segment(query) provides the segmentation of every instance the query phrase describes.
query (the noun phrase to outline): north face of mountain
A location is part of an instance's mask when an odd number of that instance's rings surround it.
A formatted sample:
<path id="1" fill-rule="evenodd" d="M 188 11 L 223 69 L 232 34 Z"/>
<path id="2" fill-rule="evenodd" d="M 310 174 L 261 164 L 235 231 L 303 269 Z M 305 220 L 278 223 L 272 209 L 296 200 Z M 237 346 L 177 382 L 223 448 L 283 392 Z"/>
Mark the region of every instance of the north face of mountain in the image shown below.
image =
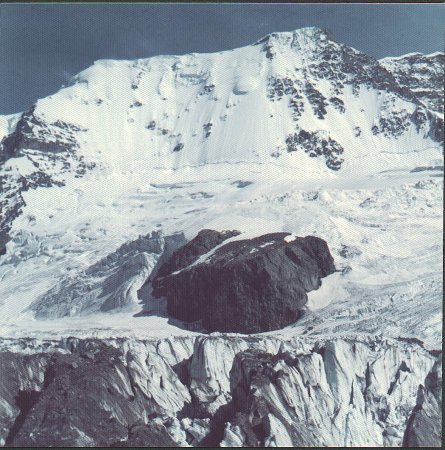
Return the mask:
<path id="1" fill-rule="evenodd" d="M 440 147 L 443 137 L 443 120 L 438 114 L 443 88 L 440 82 L 444 56 L 409 57 L 398 60 L 387 59 L 380 61 L 336 41 L 327 31 L 317 28 L 304 28 L 293 32 L 271 34 L 250 46 L 212 54 L 192 54 L 180 56 L 162 56 L 132 61 L 101 60 L 74 77 L 70 85 L 39 101 L 20 116 L 2 118 L 3 139 L 0 145 L 0 180 L 2 187 L 0 198 L 0 254 L 5 253 L 14 220 L 24 211 L 26 192 L 30 190 L 71 185 L 79 178 L 111 176 L 129 171 L 149 171 L 155 168 L 175 169 L 219 163 L 278 164 L 287 167 L 306 168 L 319 177 L 334 172 L 352 173 L 369 169 L 388 152 L 409 154 L 422 149 Z M 372 160 L 373 164 L 359 164 L 363 157 Z"/>
<path id="2" fill-rule="evenodd" d="M 417 131 L 404 145 L 412 146 L 416 133 L 421 140 L 429 136 L 434 142 L 441 139 L 431 128 L 437 126 L 417 97 L 418 85 L 412 86 L 393 68 L 394 64 L 382 63 L 367 55 L 335 41 L 329 33 L 317 28 L 305 28 L 289 33 L 274 33 L 247 47 L 213 54 L 193 54 L 181 56 L 163 56 L 133 61 L 99 61 L 73 78 L 72 85 L 47 98 L 40 100 L 20 118 L 14 132 L 2 141 L 1 160 L 25 155 L 30 151 L 53 154 L 75 153 L 76 148 L 88 160 L 121 166 L 137 156 L 161 166 L 176 167 L 224 161 L 271 161 L 285 151 L 303 151 L 314 157 L 320 156 L 331 169 L 338 170 L 349 153 L 371 141 L 378 145 L 389 139 L 400 139 L 413 125 Z M 414 121 L 413 116 L 420 108 L 426 117 L 422 124 Z M 302 138 L 289 144 L 289 137 L 296 133 Z M 434 73 L 439 76 L 439 58 Z"/>

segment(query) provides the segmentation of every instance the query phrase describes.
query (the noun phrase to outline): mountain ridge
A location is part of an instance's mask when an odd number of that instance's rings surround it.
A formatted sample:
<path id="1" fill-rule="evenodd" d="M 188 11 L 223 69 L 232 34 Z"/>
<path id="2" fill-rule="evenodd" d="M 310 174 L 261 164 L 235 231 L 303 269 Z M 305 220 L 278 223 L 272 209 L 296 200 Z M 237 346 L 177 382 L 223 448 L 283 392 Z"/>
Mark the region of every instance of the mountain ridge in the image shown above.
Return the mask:
<path id="1" fill-rule="evenodd" d="M 322 123 L 311 123 L 307 130 L 298 124 L 312 110 L 317 119 L 323 120 L 327 115 L 332 116 L 331 107 L 344 115 L 347 105 L 341 95 L 347 86 L 351 86 L 355 98 L 360 92 L 359 86 L 385 91 L 394 96 L 418 105 L 417 97 L 405 86 L 399 87 L 391 75 L 377 60 L 329 39 L 326 31 L 316 28 L 307 28 L 288 33 L 273 33 L 251 45 L 233 50 L 237 52 L 249 50 L 267 41 L 272 46 L 261 50 L 274 68 L 266 69 L 261 55 L 250 54 L 251 66 L 243 69 L 243 61 L 235 61 L 234 70 L 225 71 L 230 80 L 224 88 L 225 79 L 216 85 L 212 80 L 218 73 L 214 67 L 221 55 L 231 56 L 232 51 L 207 54 L 191 54 L 180 56 L 159 56 L 131 61 L 100 60 L 74 77 L 72 85 L 54 94 L 59 99 L 56 103 L 52 96 L 40 100 L 27 112 L 23 113 L 19 123 L 29 124 L 28 129 L 42 122 L 49 126 L 52 121 L 56 126 L 71 124 L 82 129 L 94 128 L 97 135 L 97 126 L 86 122 L 84 117 L 68 117 L 66 111 L 70 102 L 74 105 L 80 102 L 87 116 L 94 114 L 101 116 L 100 109 L 84 108 L 92 102 L 99 106 L 105 102 L 108 106 L 114 105 L 113 122 L 126 130 L 125 134 L 130 138 L 135 132 L 130 125 L 142 121 L 136 111 L 137 107 L 145 110 L 147 101 L 154 102 L 153 107 L 159 112 L 150 114 L 144 110 L 145 119 L 144 128 L 153 132 L 151 138 L 138 127 L 139 140 L 148 139 L 161 155 L 171 161 L 166 164 L 174 167 L 185 163 L 179 153 L 188 153 L 187 147 L 191 145 L 205 148 L 200 153 L 216 153 L 207 157 L 188 155 L 185 160 L 192 165 L 209 162 L 223 160 L 213 148 L 216 142 L 209 146 L 199 139 L 201 133 L 208 139 L 216 132 L 216 126 L 225 128 L 220 120 L 226 121 L 231 114 L 227 111 L 223 114 L 224 109 L 205 104 L 207 120 L 200 118 L 202 133 L 198 129 L 188 136 L 183 135 L 181 123 L 188 120 L 175 120 L 171 115 L 167 91 L 176 98 L 184 85 L 191 94 L 194 86 L 200 86 L 196 97 L 184 95 L 183 106 L 178 106 L 178 97 L 174 113 L 179 119 L 193 108 L 194 103 L 202 104 L 201 97 L 217 102 L 225 100 L 227 110 L 241 104 L 242 96 L 253 97 L 249 93 L 255 92 L 254 96 L 260 98 L 262 90 L 266 84 L 266 94 L 270 102 L 280 102 L 284 96 L 288 101 L 288 111 L 276 111 L 289 117 L 293 122 L 284 124 L 288 130 L 294 122 L 307 133 L 319 133 Z M 389 134 L 399 133 L 403 134 L 410 121 L 418 128 L 426 122 L 438 121 L 439 132 L 431 134 L 433 141 L 442 139 L 443 130 L 439 118 L 429 116 L 428 112 L 422 111 L 420 121 L 396 111 L 396 117 L 384 118 L 383 124 L 376 123 L 372 133 L 379 134 L 389 124 Z M 282 150 L 290 150 L 318 143 L 321 137 L 313 136 L 309 139 L 303 139 L 294 146 L 290 146 L 284 141 L 291 135 L 279 137 L 275 132 L 279 145 L 268 143 L 274 150 L 269 150 L 272 157 L 282 154 Z M 134 92 L 111 92 L 107 99 L 93 93 L 98 90 L 107 91 L 115 79 L 120 79 L 125 91 L 126 78 L 131 78 L 131 88 Z M 11 142 L 11 135 L 2 142 L 2 160 L 23 148 L 26 143 Z M 158 85 L 154 92 L 144 85 L 144 92 L 140 92 L 141 78 L 148 78 Z M 262 148 L 258 141 L 249 146 L 248 160 L 254 160 L 255 148 Z M 36 136 L 35 142 L 28 144 L 40 150 L 39 139 L 52 151 L 44 137 Z M 276 58 L 281 59 L 274 67 L 273 56 L 266 55 L 273 48 L 278 52 Z M 329 82 L 329 98 L 319 84 Z M 297 55 L 294 63 L 283 63 L 283 59 L 289 58 L 292 54 Z M 256 101 L 255 106 L 270 110 L 270 105 Z M 164 147 L 166 138 L 168 151 L 177 157 L 167 157 Z M 338 148 L 344 148 L 347 138 L 343 137 L 338 144 Z M 56 136 L 61 131 L 50 127 L 49 133 Z M 151 77 L 147 72 L 157 71 L 162 75 Z M 53 110 L 57 110 L 60 116 L 66 115 L 66 120 L 53 114 Z M 337 157 L 338 162 L 330 167 L 335 169 L 342 162 Z M 218 94 L 220 84 L 226 92 Z M 395 99 L 390 97 L 384 101 L 394 103 Z M 266 117 L 259 116 L 260 121 L 267 123 Z M 283 46 L 288 53 L 280 56 Z M 338 122 L 340 117 L 332 117 L 333 122 Z M 44 110 L 45 102 L 51 111 Z M 251 127 L 251 136 L 257 130 Z M 125 109 L 121 102 L 129 103 Z M 224 143 L 220 133 L 218 141 Z M 332 136 L 333 141 L 338 141 L 338 137 Z M 159 96 L 162 104 L 156 104 Z M 290 72 L 285 76 L 279 72 Z M 46 117 L 53 115 L 54 121 Z M 157 135 L 166 136 L 159 140 Z M 271 112 L 268 119 L 275 115 Z M 304 52 L 300 47 L 304 43 Z M 292 67 L 296 62 L 300 66 Z M 326 151 L 330 153 L 332 145 Z M 355 130 L 360 133 L 366 130 Z M 65 137 L 62 132 L 61 141 Z M 278 122 L 272 119 L 274 125 Z M 355 128 L 361 128 L 359 123 Z M 394 131 L 393 127 L 401 129 Z M 263 155 L 259 160 L 264 161 Z M 175 159 L 182 162 L 175 163 Z"/>

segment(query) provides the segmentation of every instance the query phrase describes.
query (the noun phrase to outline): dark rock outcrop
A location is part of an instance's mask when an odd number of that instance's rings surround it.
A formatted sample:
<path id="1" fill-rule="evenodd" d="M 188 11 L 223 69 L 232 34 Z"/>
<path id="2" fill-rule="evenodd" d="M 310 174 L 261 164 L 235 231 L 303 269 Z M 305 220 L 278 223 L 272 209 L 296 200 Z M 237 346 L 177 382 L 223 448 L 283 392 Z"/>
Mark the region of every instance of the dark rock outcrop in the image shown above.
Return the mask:
<path id="1" fill-rule="evenodd" d="M 68 152 L 78 148 L 78 143 L 76 139 L 76 133 L 82 131 L 87 131 L 75 125 L 58 120 L 52 124 L 47 123 L 40 117 L 35 114 L 35 105 L 28 111 L 23 113 L 17 124 L 14 132 L 3 138 L 0 144 L 0 164 L 12 157 L 17 157 L 23 149 L 31 149 L 44 152 Z"/>
<path id="2" fill-rule="evenodd" d="M 73 124 L 57 120 L 52 123 L 47 122 L 35 112 L 35 104 L 30 110 L 23 113 L 17 123 L 14 131 L 2 139 L 0 143 L 0 168 L 11 158 L 25 158 L 31 162 L 35 169 L 25 176 L 14 174 L 8 170 L 2 170 L 0 176 L 0 256 L 6 252 L 6 244 L 10 239 L 9 233 L 13 222 L 22 212 L 22 208 L 26 205 L 21 192 L 42 187 L 65 186 L 65 176 L 72 173 L 76 179 L 85 175 L 87 171 L 93 170 L 97 165 L 93 162 L 87 162 L 84 156 L 78 153 L 79 144 L 78 140 L 79 134 L 87 130 Z"/>
<path id="3" fill-rule="evenodd" d="M 299 128 L 296 133 L 288 135 L 286 139 L 286 144 L 288 152 L 297 151 L 300 147 L 311 157 L 316 157 L 324 155 L 327 167 L 333 170 L 339 170 L 344 160 L 340 156 L 344 151 L 343 147 L 338 142 L 331 138 L 321 135 L 317 132 L 309 132 Z"/>
<path id="4" fill-rule="evenodd" d="M 357 95 L 360 84 L 376 89 L 391 91 L 400 97 L 410 101 L 418 101 L 416 97 L 411 90 L 409 83 L 397 83 L 396 78 L 397 74 L 372 57 L 345 45 L 337 42 L 330 31 L 319 28 L 303 28 L 290 34 L 272 33 L 257 41 L 254 45 L 263 44 L 262 49 L 270 60 L 279 52 L 279 47 L 288 46 L 298 52 L 305 51 L 306 63 L 300 70 L 316 79 L 330 80 L 338 90 L 342 91 L 345 85 L 351 85 L 353 90 Z M 307 46 L 307 40 L 317 43 L 311 48 Z"/>
<path id="5" fill-rule="evenodd" d="M 4 230 L 0 229 L 0 256 L 5 254 L 6 252 L 6 244 L 9 242 L 10 238 L 10 237 L 7 230 Z"/>
<path id="6" fill-rule="evenodd" d="M 111 446 L 116 447 L 131 447 L 129 448 L 138 447 L 178 447 L 178 445 L 170 436 L 164 426 L 160 424 L 150 423 L 146 424 L 140 423 L 132 426 L 129 431 L 128 440 L 116 442 Z"/>
<path id="7" fill-rule="evenodd" d="M 442 356 L 441 354 L 433 367 L 425 379 L 425 385 L 420 385 L 418 392 L 416 405 L 409 419 L 406 431 L 405 431 L 403 447 L 440 447 L 442 442 L 442 372 Z"/>
<path id="8" fill-rule="evenodd" d="M 239 240 L 228 243 L 217 249 L 204 261 L 189 265 L 221 241 L 223 237 L 214 232 L 206 230 L 173 255 L 170 261 L 160 269 L 153 282 L 153 296 L 158 297 L 165 296 L 168 304 L 168 313 L 175 318 L 185 322 L 200 322 L 207 331 L 254 333 L 278 329 L 293 323 L 300 317 L 301 310 L 307 301 L 307 292 L 320 287 L 322 278 L 334 272 L 335 268 L 326 242 L 319 238 L 310 236 L 288 242 L 284 239 L 290 233 L 274 233 L 247 240 Z"/>
<path id="9" fill-rule="evenodd" d="M 6 445 L 13 447 L 29 446 L 33 447 L 70 446 L 176 446 L 162 425 L 149 422 L 145 425 L 140 423 L 141 417 L 152 414 L 156 417 L 156 411 L 151 409 L 150 403 L 134 384 L 123 355 L 119 350 L 98 343 L 92 350 L 76 354 L 67 354 L 55 353 L 50 357 L 45 353 L 44 382 L 37 386 L 39 391 L 17 391 L 16 402 L 20 410 L 6 440 Z M 22 358 L 2 354 L 2 360 L 7 356 L 6 364 L 23 364 Z M 35 360 L 43 359 L 43 356 L 30 358 L 35 366 Z"/>
<path id="10" fill-rule="evenodd" d="M 391 58 L 385 58 L 379 61 L 381 65 L 387 69 L 394 77 L 400 86 L 412 90 L 420 101 L 430 109 L 443 113 L 444 109 L 444 85 L 443 83 L 445 58 L 443 53 L 436 53 L 429 55 L 424 55 L 420 53 L 413 53 L 401 57 Z"/>
<path id="11" fill-rule="evenodd" d="M 240 232 L 235 230 L 231 231 L 224 231 L 220 232 L 212 230 L 205 229 L 200 231 L 196 237 L 188 243 L 176 251 L 169 260 L 164 263 L 159 269 L 158 276 L 163 277 L 188 266 L 197 260 L 202 255 L 208 252 L 229 238 L 240 234 Z"/>

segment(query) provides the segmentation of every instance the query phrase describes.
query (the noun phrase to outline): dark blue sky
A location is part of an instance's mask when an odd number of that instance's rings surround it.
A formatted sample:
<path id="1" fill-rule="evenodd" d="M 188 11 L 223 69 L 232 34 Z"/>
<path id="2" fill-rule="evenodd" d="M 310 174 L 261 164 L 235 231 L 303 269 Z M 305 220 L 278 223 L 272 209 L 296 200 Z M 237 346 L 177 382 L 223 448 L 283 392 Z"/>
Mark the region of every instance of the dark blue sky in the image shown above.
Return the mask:
<path id="1" fill-rule="evenodd" d="M 337 40 L 378 58 L 418 51 L 424 53 L 444 50 L 445 5 L 381 4 L 20 4 L 3 4 L 0 9 L 0 115 L 26 110 L 35 100 L 57 91 L 68 78 L 92 64 L 96 59 L 107 58 L 133 59 L 162 54 L 181 54 L 193 52 L 210 52 L 234 48 L 252 43 L 268 33 L 276 31 L 289 31 L 306 26 L 319 26 L 331 30 Z"/>

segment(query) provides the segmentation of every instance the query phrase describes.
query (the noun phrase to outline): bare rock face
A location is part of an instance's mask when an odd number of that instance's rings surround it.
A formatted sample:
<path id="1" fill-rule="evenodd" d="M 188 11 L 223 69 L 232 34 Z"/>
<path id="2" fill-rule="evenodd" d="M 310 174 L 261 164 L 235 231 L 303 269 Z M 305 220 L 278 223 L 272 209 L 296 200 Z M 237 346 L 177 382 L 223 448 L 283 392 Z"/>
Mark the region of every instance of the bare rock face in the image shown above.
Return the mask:
<path id="1" fill-rule="evenodd" d="M 158 274 L 159 277 L 163 277 L 181 269 L 185 268 L 198 259 L 202 255 L 216 247 L 229 238 L 240 234 L 240 231 L 225 231 L 221 232 L 205 229 L 200 231 L 196 237 L 185 245 L 175 252 L 173 256 L 160 267 Z"/>
<path id="2" fill-rule="evenodd" d="M 77 354 L 65 354 L 55 353 L 50 357 L 46 354 L 46 366 L 40 373 L 44 379 L 34 390 L 21 390 L 15 397 L 15 403 L 20 411 L 13 424 L 5 441 L 6 445 L 12 447 L 29 446 L 33 447 L 38 446 L 48 447 L 55 446 L 115 446 L 121 447 L 142 446 L 176 446 L 163 425 L 154 423 L 148 420 L 146 424 L 140 423 L 142 418 L 146 418 L 151 414 L 156 415 L 156 410 L 134 383 L 123 354 L 118 350 L 97 342 L 90 350 Z M 0 358 L 10 365 L 11 356 L 2 354 Z M 36 355 L 30 362 L 40 361 L 44 355 Z M 16 356 L 16 364 L 23 364 L 22 358 Z"/>
<path id="3" fill-rule="evenodd" d="M 128 447 L 132 448 L 137 447 L 178 447 L 178 444 L 172 439 L 163 425 L 151 423 L 145 424 L 141 423 L 130 427 L 128 439 L 124 441 L 120 441 L 113 444 L 113 447 Z"/>
<path id="4" fill-rule="evenodd" d="M 442 354 L 427 376 L 425 380 L 425 385 L 420 385 L 418 391 L 416 405 L 410 417 L 404 437 L 404 447 L 440 447 L 442 440 L 442 428 L 441 424 L 442 412 Z"/>
<path id="5" fill-rule="evenodd" d="M 173 255 L 166 268 L 162 267 L 153 282 L 153 295 L 157 297 L 166 296 L 168 304 L 168 313 L 176 319 L 187 322 L 201 321 L 203 327 L 209 331 L 255 333 L 278 329 L 295 322 L 300 315 L 300 311 L 307 301 L 306 293 L 320 287 L 322 278 L 335 271 L 333 260 L 326 243 L 322 239 L 310 236 L 289 241 L 284 240 L 290 233 L 274 233 L 247 240 L 232 241 L 216 249 L 212 253 L 198 259 L 196 253 L 190 260 L 195 260 L 193 264 L 185 267 L 183 256 L 179 252 Z M 202 236 L 198 236 L 188 244 L 190 248 L 197 248 Z M 202 246 L 204 252 L 209 246 Z"/>

